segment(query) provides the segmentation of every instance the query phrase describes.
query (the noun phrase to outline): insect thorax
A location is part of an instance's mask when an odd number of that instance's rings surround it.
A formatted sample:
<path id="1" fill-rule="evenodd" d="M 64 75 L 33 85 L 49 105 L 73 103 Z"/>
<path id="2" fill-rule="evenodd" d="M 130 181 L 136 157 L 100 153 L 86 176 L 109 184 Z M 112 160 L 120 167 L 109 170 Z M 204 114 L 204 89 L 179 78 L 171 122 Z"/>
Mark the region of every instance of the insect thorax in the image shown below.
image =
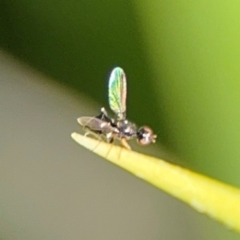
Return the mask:
<path id="1" fill-rule="evenodd" d="M 116 122 L 117 126 L 119 130 L 119 134 L 120 136 L 118 137 L 122 138 L 126 138 L 127 140 L 136 137 L 137 132 L 137 128 L 135 124 L 131 122 L 130 122 L 127 120 L 124 120 Z"/>

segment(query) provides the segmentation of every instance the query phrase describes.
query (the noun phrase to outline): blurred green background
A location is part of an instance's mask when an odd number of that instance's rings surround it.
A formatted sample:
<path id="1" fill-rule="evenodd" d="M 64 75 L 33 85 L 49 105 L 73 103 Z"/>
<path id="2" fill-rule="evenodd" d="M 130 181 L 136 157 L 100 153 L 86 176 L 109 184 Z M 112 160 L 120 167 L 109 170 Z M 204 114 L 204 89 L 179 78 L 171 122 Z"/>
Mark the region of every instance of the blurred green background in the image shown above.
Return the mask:
<path id="1" fill-rule="evenodd" d="M 49 77 L 53 82 L 57 81 L 98 102 L 100 106 L 107 106 L 107 81 L 111 69 L 116 66 L 120 66 L 125 70 L 128 80 L 128 117 L 138 124 L 149 124 L 158 133 L 158 146 L 162 145 L 181 164 L 189 168 L 230 184 L 240 187 L 239 171 L 240 167 L 240 120 L 240 13 L 240 3 L 236 1 L 153 1 L 149 2 L 140 0 L 124 1 L 76 1 L 72 0 L 68 1 L 61 0 L 37 1 L 22 0 L 16 1 L 0 0 L 0 40 L 1 48 Z M 211 231 L 220 239 L 239 239 L 236 234 L 229 232 L 219 225 L 214 225 L 212 230 L 199 227 L 202 235 L 196 239 L 214 239 Z M 185 235 L 182 239 L 194 239 Z"/>

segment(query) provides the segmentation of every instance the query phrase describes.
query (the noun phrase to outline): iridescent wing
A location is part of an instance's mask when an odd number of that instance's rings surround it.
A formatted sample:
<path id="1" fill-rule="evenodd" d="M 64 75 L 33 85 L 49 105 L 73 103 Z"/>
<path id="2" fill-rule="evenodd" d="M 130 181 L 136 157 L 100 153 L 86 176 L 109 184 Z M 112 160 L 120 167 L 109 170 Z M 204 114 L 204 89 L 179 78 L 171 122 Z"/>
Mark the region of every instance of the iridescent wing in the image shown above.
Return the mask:
<path id="1" fill-rule="evenodd" d="M 109 80 L 108 91 L 108 97 L 109 105 L 112 111 L 117 115 L 117 120 L 121 120 L 125 119 L 126 115 L 126 101 L 127 89 L 126 76 L 124 72 L 120 67 L 117 67 L 112 70 Z"/>
<path id="2" fill-rule="evenodd" d="M 116 133 L 117 129 L 111 126 L 109 122 L 101 121 L 103 120 L 93 117 L 81 117 L 77 119 L 79 124 L 84 127 L 90 130 L 91 131 L 97 132 L 105 134 L 107 134 L 111 132 L 114 133 Z"/>

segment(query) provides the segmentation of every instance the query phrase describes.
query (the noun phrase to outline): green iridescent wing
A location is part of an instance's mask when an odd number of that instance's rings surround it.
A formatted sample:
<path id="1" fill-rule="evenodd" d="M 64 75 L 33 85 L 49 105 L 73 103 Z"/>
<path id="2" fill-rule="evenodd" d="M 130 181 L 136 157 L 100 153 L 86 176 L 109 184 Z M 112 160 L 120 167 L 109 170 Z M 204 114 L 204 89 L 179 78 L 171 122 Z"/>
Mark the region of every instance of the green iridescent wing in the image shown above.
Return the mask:
<path id="1" fill-rule="evenodd" d="M 127 89 L 126 76 L 124 72 L 120 67 L 117 67 L 112 70 L 109 80 L 108 91 L 108 97 L 109 105 L 112 111 L 117 115 L 117 119 L 121 120 L 126 118 L 126 101 Z"/>

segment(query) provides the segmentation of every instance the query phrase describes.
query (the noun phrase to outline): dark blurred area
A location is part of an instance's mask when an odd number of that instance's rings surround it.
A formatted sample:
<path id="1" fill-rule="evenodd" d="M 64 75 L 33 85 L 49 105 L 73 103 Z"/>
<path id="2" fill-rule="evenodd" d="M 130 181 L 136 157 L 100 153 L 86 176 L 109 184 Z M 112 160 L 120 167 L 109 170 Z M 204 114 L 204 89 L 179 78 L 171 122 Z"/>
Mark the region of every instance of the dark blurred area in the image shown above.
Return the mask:
<path id="1" fill-rule="evenodd" d="M 50 1 L 46 2 L 22 1 L 3 1 L 1 9 L 2 27 L 1 45 L 7 50 L 44 73 L 52 77 L 56 80 L 73 87 L 106 105 L 107 105 L 107 82 L 111 69 L 116 66 L 121 66 L 126 71 L 128 79 L 129 99 L 128 104 L 129 108 L 128 115 L 143 122 L 148 121 L 152 124 L 156 125 L 158 120 L 157 112 L 157 106 L 152 104 L 155 100 L 153 92 L 153 88 L 149 74 L 148 63 L 146 59 L 146 53 L 143 47 L 141 34 L 131 1 L 111 1 L 105 0 L 100 3 L 93 1 Z"/>

